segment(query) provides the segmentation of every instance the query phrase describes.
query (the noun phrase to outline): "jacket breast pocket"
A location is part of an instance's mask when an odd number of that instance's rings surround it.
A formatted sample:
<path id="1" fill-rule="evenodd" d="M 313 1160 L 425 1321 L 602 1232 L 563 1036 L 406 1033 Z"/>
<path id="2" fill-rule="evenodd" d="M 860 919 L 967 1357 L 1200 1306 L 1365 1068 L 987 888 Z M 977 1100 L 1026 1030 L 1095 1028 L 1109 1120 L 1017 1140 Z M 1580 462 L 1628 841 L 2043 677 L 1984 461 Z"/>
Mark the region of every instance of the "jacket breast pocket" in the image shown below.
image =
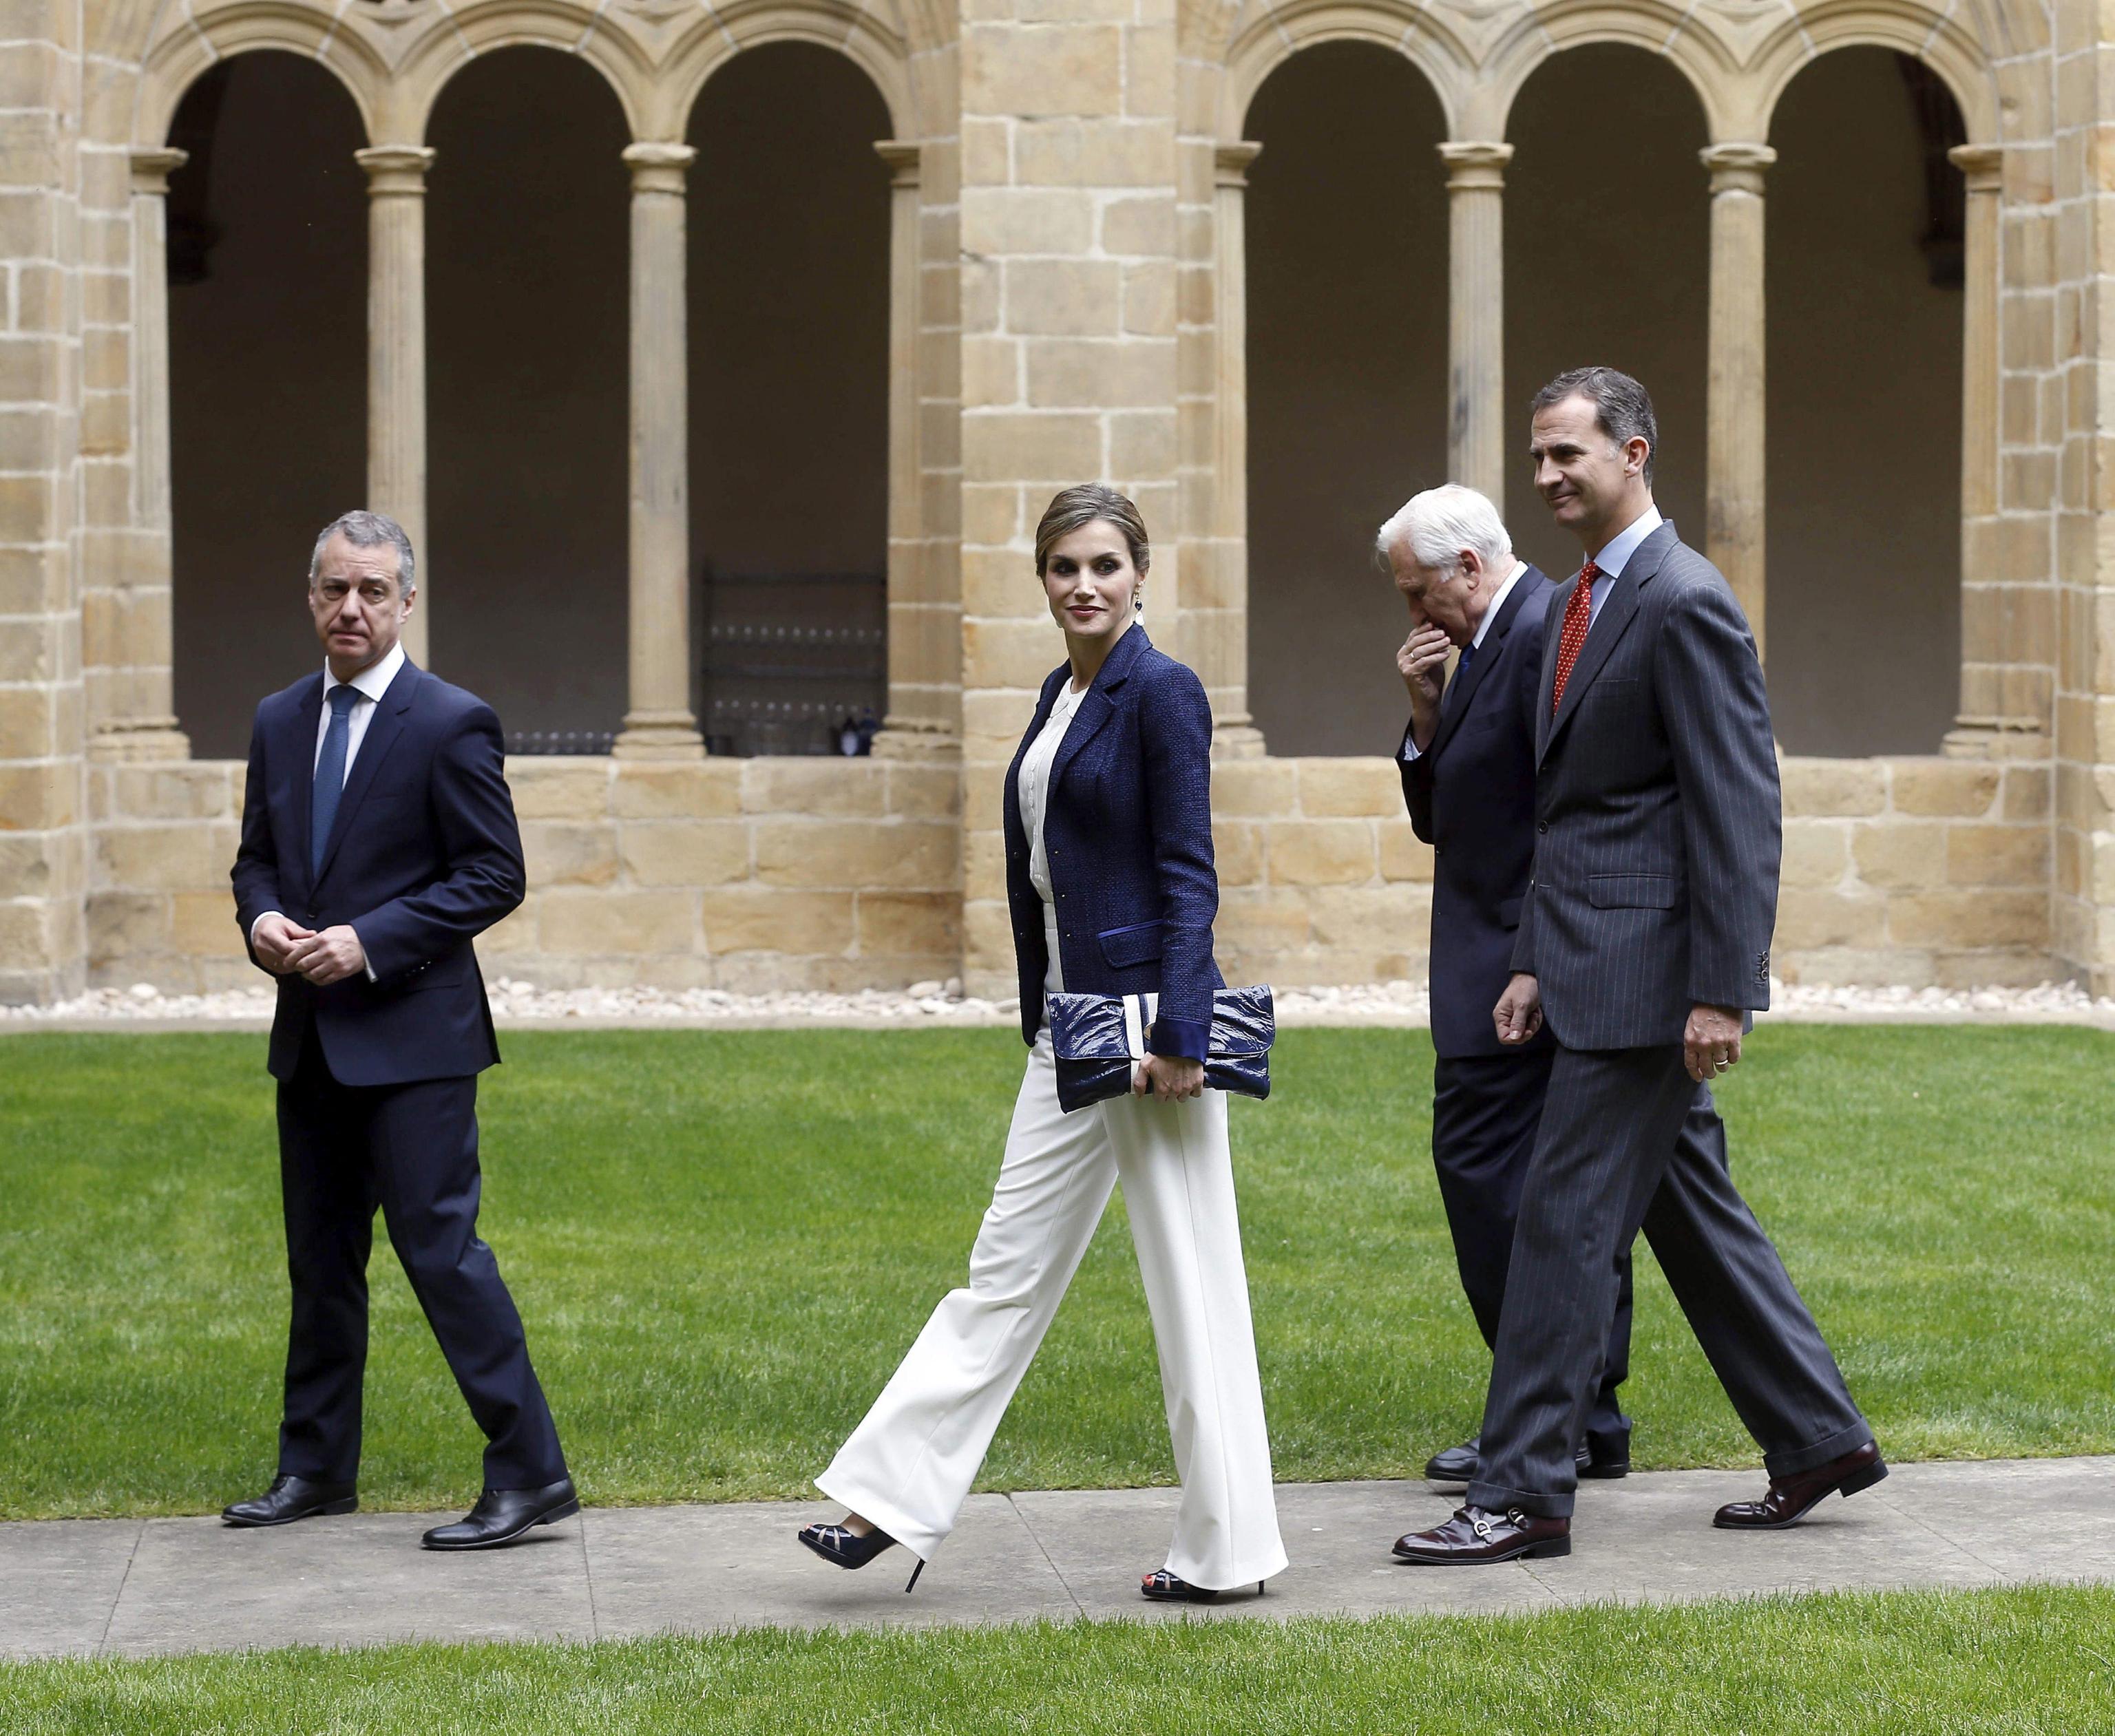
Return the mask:
<path id="1" fill-rule="evenodd" d="M 1125 969 L 1158 960 L 1163 952 L 1163 924 L 1158 921 L 1100 932 L 1098 937 L 1105 961 L 1113 968 Z"/>
<path id="2" fill-rule="evenodd" d="M 1675 876 L 1646 873 L 1622 874 L 1598 874 L 1587 876 L 1586 890 L 1589 903 L 1596 909 L 1636 908 L 1670 909 L 1676 906 L 1680 885 Z"/>

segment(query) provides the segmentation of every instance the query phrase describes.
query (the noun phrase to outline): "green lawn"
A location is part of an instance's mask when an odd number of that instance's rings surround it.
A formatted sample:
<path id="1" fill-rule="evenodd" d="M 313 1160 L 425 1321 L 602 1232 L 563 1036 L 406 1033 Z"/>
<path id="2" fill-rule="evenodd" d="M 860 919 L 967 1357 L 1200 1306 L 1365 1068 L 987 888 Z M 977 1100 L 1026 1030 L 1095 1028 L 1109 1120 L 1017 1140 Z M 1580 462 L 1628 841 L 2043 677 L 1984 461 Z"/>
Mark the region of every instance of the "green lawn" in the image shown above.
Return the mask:
<path id="1" fill-rule="evenodd" d="M 915 1633 L 754 1633 L 588 1646 L 405 1647 L 353 1653 L 304 1651 L 0 1667 L 10 1736 L 204 1732 L 316 1736 L 558 1736 L 558 1733 L 928 1733 L 1082 1736 L 1086 1733 L 1416 1733 L 1416 1736 L 1654 1736 L 1713 1732 L 1753 1736 L 2084 1736 L 2115 1725 L 2115 1591 L 2040 1587 L 2004 1592 L 1836 1595 L 1646 1610 L 1601 1605 L 1522 1617 L 1094 1624 Z"/>
<path id="2" fill-rule="evenodd" d="M 1022 1061 L 1017 1037 L 997 1032 L 518 1034 L 484 1089 L 485 1227 L 516 1291 L 580 1482 L 598 1503 L 801 1495 L 884 1379 L 939 1294 L 961 1279 Z M 2081 1029 L 1766 1028 L 1723 1092 L 1739 1176 L 1828 1331 L 1890 1455 L 1901 1459 L 2115 1451 L 2108 1322 L 2114 1311 L 2115 1038 Z M 286 1308 L 273 1135 L 261 1037 L 37 1035 L 0 1037 L 0 1517 L 210 1511 L 271 1472 Z M 1234 1106 L 1236 1160 L 1278 1474 L 1287 1481 L 1401 1475 L 1475 1426 L 1486 1363 L 1458 1289 L 1428 1156 L 1430 1047 L 1422 1033 L 1297 1031 L 1282 1039 L 1274 1098 Z M 1134 1485 L 1170 1475 L 1151 1340 L 1126 1232 L 1113 1212 L 989 1458 L 989 1487 Z M 438 1509 L 475 1495 L 479 1442 L 392 1257 L 378 1246 L 364 1503 Z M 1631 1405 L 1641 1465 L 1744 1464 L 1756 1455 L 1643 1257 Z M 1358 1650 L 1360 1629 L 1329 1630 L 1327 1644 Z"/>

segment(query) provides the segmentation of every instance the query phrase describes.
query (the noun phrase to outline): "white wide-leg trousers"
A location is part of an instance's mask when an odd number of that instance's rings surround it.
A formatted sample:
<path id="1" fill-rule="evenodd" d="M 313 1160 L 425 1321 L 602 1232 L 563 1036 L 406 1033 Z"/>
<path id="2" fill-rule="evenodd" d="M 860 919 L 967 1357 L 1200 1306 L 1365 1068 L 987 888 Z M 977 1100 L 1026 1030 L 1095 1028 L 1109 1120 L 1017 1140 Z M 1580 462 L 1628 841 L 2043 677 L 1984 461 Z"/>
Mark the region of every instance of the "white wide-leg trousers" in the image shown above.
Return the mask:
<path id="1" fill-rule="evenodd" d="M 1165 1566 L 1192 1585 L 1222 1590 L 1272 1577 L 1287 1564 L 1277 1523 L 1270 1459 L 1232 1179 L 1224 1096 L 1214 1092 L 1177 1104 L 1126 1097 L 1066 1115 L 1059 1108 L 1048 1028 L 1037 1035 L 1016 1106 L 996 1191 L 971 1253 L 969 1285 L 946 1295 L 866 1417 L 816 1482 L 824 1493 L 881 1528 L 921 1559 L 929 1559 L 952 1528 L 999 1422 L 1035 1353 L 1120 1179 L 1158 1344 L 1165 1405 L 1182 1494 Z"/>

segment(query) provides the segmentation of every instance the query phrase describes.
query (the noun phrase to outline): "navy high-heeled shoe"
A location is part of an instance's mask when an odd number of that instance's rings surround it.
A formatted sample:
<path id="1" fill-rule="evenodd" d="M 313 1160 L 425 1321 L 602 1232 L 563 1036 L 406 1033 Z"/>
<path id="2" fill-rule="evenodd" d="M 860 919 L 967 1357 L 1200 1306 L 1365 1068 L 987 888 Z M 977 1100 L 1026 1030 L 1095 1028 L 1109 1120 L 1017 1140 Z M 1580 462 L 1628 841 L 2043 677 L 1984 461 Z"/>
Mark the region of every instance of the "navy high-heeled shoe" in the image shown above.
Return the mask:
<path id="1" fill-rule="evenodd" d="M 896 1546 L 897 1540 L 877 1528 L 861 1536 L 841 1525 L 817 1523 L 803 1528 L 797 1535 L 799 1541 L 816 1554 L 842 1569 L 855 1569 L 863 1568 L 887 1550 Z M 914 1588 L 924 1564 L 922 1559 L 918 1560 L 905 1590 L 906 1595 Z"/>
<path id="2" fill-rule="evenodd" d="M 1204 1603 L 1216 1601 L 1222 1594 L 1220 1591 L 1192 1585 L 1163 1568 L 1144 1577 L 1141 1581 L 1141 1593 L 1150 1601 L 1177 1601 Z M 1259 1580 L 1256 1592 L 1261 1596 L 1264 1592 L 1264 1581 Z"/>

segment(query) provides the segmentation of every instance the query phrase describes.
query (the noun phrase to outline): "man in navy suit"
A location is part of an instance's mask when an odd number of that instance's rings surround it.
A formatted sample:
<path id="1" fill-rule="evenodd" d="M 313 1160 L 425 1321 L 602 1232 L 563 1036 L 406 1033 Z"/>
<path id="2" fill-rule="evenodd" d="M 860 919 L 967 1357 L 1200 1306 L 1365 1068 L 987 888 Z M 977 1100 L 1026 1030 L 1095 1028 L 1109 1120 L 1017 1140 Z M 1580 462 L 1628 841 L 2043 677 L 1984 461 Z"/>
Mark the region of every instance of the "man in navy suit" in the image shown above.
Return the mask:
<path id="1" fill-rule="evenodd" d="M 1535 704 L 1550 579 L 1514 556 L 1509 535 L 1493 502 L 1474 489 L 1451 484 L 1417 494 L 1381 528 L 1376 543 L 1407 604 L 1413 629 L 1397 656 L 1412 710 L 1396 756 L 1413 828 L 1435 853 L 1429 966 L 1432 1033 L 1436 1056 L 1432 1152 L 1465 1291 L 1484 1342 L 1495 1348 L 1523 1179 L 1533 1152 L 1556 1045 L 1547 1030 L 1522 1047 L 1501 1045 L 1489 1012 L 1505 988 L 1535 850 Z M 1576 1462 L 1581 1477 L 1620 1477 L 1628 1472 L 1630 1422 L 1616 1397 L 1626 1373 L 1632 1306 L 1628 1250 L 1619 1257 L 1620 1299 Z M 1466 1485 L 1476 1474 L 1477 1440 L 1434 1454 L 1425 1470 L 1433 1482 Z M 1458 647 L 1460 665 L 1442 689 L 1444 658 Z"/>
<path id="2" fill-rule="evenodd" d="M 488 1437 L 482 1496 L 466 1519 L 427 1532 L 426 1547 L 466 1550 L 507 1542 L 579 1508 L 547 1403 L 530 1361 L 523 1326 L 489 1248 L 479 1237 L 476 1075 L 499 1058 L 472 939 L 521 904 L 526 885 L 519 833 L 502 770 L 502 735 L 488 705 L 411 665 L 398 641 L 415 601 L 415 555 L 402 529 L 388 517 L 360 511 L 327 526 L 312 554 L 308 598 L 327 666 L 259 704 L 250 748 L 241 844 L 232 875 L 239 921 L 253 960 L 279 980 L 268 1067 L 277 1081 L 282 1193 L 292 1303 L 278 1476 L 265 1495 L 224 1509 L 230 1524 L 261 1527 L 355 1509 L 367 1330 L 366 1267 L 376 1207 L 473 1415 Z"/>

